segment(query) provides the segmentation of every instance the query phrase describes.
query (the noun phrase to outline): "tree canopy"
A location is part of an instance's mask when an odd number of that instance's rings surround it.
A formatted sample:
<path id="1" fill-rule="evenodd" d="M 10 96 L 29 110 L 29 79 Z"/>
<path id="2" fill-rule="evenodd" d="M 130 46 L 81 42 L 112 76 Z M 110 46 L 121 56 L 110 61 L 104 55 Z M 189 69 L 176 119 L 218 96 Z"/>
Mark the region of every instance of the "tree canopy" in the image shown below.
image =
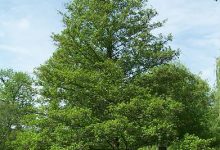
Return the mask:
<path id="1" fill-rule="evenodd" d="M 65 27 L 60 33 L 52 36 L 57 48 L 52 57 L 35 71 L 37 92 L 34 97 L 38 100 L 33 102 L 31 79 L 23 74 L 18 76 L 22 77 L 22 82 L 26 85 L 18 97 L 14 98 L 16 102 L 16 108 L 24 105 L 27 109 L 30 103 L 32 112 L 23 114 L 12 128 L 17 128 L 21 124 L 21 129 L 16 131 L 16 136 L 10 143 L 11 149 L 20 150 L 26 149 L 43 150 L 89 150 L 95 149 L 130 150 L 143 149 L 149 146 L 158 146 L 159 150 L 165 149 L 175 143 L 180 143 L 178 149 L 182 149 L 200 147 L 208 149 L 212 145 L 210 124 L 210 111 L 213 102 L 208 84 L 198 76 L 192 73 L 182 65 L 175 62 L 178 58 L 180 52 L 171 48 L 168 42 L 172 40 L 172 35 L 154 34 L 154 30 L 162 26 L 164 22 L 157 22 L 153 20 L 157 14 L 156 10 L 149 6 L 147 0 L 73 0 L 66 7 L 67 13 L 62 13 Z M 9 99 L 17 84 L 12 80 L 9 90 L 5 96 Z M 192 140 L 193 144 L 189 144 L 188 140 Z M 6 81 L 4 76 L 2 81 Z M 3 84 L 2 89 L 6 89 Z"/>
<path id="2" fill-rule="evenodd" d="M 10 149 L 11 145 L 11 141 L 13 141 L 16 137 L 16 135 L 17 131 L 21 131 L 23 127 L 22 125 L 23 125 L 21 121 L 22 117 L 26 115 L 31 109 L 33 104 L 33 98 L 35 91 L 32 86 L 32 79 L 27 74 L 20 72 L 15 72 L 12 70 L 0 70 L 0 149 Z"/>

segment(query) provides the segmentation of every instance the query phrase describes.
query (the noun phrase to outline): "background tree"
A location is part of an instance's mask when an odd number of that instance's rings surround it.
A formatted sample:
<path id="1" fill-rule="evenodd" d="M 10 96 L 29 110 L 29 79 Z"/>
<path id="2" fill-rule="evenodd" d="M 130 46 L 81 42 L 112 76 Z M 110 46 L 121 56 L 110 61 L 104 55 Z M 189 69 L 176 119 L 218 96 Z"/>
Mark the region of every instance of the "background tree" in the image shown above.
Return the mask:
<path id="1" fill-rule="evenodd" d="M 216 139 L 216 146 L 219 147 L 220 145 L 220 71 L 219 73 L 220 69 L 220 59 L 218 58 L 216 62 L 216 87 L 214 100 L 215 100 L 214 102 L 212 112 L 211 110 L 212 118 L 210 119 L 213 135 Z"/>
<path id="2" fill-rule="evenodd" d="M 213 142 L 212 139 L 202 139 L 197 136 L 193 135 L 186 134 L 182 140 L 178 143 L 176 143 L 172 149 L 177 150 L 175 149 L 182 150 L 186 150 L 193 149 L 191 150 L 196 149 L 194 150 L 199 149 L 210 150 L 214 150 L 214 148 L 211 148 L 212 142 Z"/>
<path id="3" fill-rule="evenodd" d="M 205 138 L 210 133 L 208 125 L 209 118 L 208 114 L 211 107 L 212 99 L 210 90 L 208 84 L 199 77 L 193 74 L 183 66 L 178 64 L 176 65 L 164 65 L 153 69 L 147 74 L 142 75 L 137 81 L 138 85 L 144 88 L 149 89 L 151 95 L 163 98 L 171 98 L 176 101 L 181 103 L 183 107 L 181 113 L 177 114 L 178 122 L 176 123 L 178 130 L 178 135 L 180 139 L 187 133 L 196 135 Z"/>
<path id="4" fill-rule="evenodd" d="M 11 70 L 0 70 L 0 149 L 10 149 L 10 142 L 16 138 L 16 133 L 18 130 L 22 130 L 22 125 L 20 121 L 22 117 L 23 116 L 28 113 L 28 111 L 32 105 L 33 103 L 33 97 L 34 91 L 32 87 L 32 80 L 27 74 L 20 72 L 15 72 Z"/>

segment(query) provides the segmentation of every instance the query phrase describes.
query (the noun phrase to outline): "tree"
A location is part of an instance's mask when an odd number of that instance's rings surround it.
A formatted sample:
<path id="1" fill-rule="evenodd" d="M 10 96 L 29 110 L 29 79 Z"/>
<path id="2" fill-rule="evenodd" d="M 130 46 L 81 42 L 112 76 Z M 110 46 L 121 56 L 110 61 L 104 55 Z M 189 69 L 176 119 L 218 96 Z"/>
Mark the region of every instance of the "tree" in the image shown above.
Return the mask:
<path id="1" fill-rule="evenodd" d="M 20 132 L 17 140 L 13 143 L 16 149 L 107 149 L 138 149 L 150 145 L 159 145 L 159 149 L 165 148 L 175 140 L 182 135 L 181 128 L 184 127 L 183 133 L 188 131 L 182 122 L 187 121 L 187 125 L 195 125 L 192 127 L 201 129 L 200 123 L 204 122 L 204 110 L 208 105 L 207 99 L 208 89 L 205 83 L 184 69 L 179 68 L 168 64 L 178 56 L 178 52 L 166 45 L 171 40 L 171 36 L 155 35 L 151 32 L 157 28 L 162 26 L 163 22 L 152 22 L 152 18 L 157 15 L 155 10 L 147 7 L 147 0 L 105 0 L 101 1 L 93 0 L 73 0 L 67 7 L 67 13 L 63 14 L 63 20 L 66 28 L 59 34 L 54 34 L 53 37 L 58 47 L 57 50 L 49 60 L 36 71 L 40 88 L 41 100 L 41 106 L 36 114 L 27 116 L 31 121 L 26 121 L 26 128 L 24 132 Z M 190 114 L 197 115 L 193 121 L 187 120 Z M 188 98 L 193 95 L 192 103 Z M 180 89 L 183 94 L 179 93 L 176 89 Z M 191 95 L 186 95 L 189 90 Z M 188 77 L 182 81 L 185 75 Z M 198 114 L 192 110 L 198 110 Z M 199 104 L 200 101 L 205 104 Z M 161 71 L 162 75 L 158 76 Z M 166 90 L 169 86 L 170 90 Z M 182 115 L 182 111 L 186 117 Z"/>
<path id="2" fill-rule="evenodd" d="M 216 89 L 214 95 L 214 99 L 213 108 L 211 112 L 212 116 L 211 120 L 210 118 L 211 126 L 210 124 L 213 134 L 213 135 L 216 139 L 216 146 L 220 147 L 220 75 L 219 77 L 220 73 L 220 59 L 218 58 L 216 62 Z"/>
<path id="3" fill-rule="evenodd" d="M 206 138 L 209 133 L 208 120 L 209 122 L 209 109 L 210 111 L 212 102 L 211 93 L 208 84 L 199 77 L 193 74 L 188 70 L 184 66 L 176 64 L 177 65 L 165 65 L 152 69 L 150 73 L 142 75 L 137 81 L 138 85 L 146 89 L 150 89 L 150 94 L 158 97 L 165 98 L 170 98 L 176 101 L 181 103 L 183 107 L 181 113 L 175 115 L 178 119 L 177 125 L 178 131 L 178 137 L 181 138 L 187 133 L 196 135 L 200 137 Z"/>
<path id="4" fill-rule="evenodd" d="M 184 137 L 184 139 L 178 144 L 176 145 L 179 147 L 175 147 L 175 149 L 182 150 L 197 149 L 211 150 L 215 150 L 212 148 L 211 147 L 212 140 L 210 139 L 206 140 L 204 139 L 200 139 L 198 136 L 186 134 Z"/>
<path id="5" fill-rule="evenodd" d="M 20 72 L 15 72 L 11 70 L 0 70 L 0 149 L 10 149 L 10 142 L 16 138 L 16 133 L 17 131 L 23 129 L 22 125 L 20 121 L 22 117 L 26 114 L 32 105 L 33 103 L 33 99 L 32 97 L 34 93 L 34 91 L 32 87 L 32 80 L 27 74 Z"/>

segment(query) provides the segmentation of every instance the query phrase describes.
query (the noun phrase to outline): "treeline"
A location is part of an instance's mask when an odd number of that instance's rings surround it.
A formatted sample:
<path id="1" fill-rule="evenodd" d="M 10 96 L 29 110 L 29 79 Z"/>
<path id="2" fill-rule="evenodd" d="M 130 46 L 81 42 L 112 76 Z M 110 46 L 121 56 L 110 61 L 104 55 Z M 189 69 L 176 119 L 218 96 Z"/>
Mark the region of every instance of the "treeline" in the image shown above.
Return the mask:
<path id="1" fill-rule="evenodd" d="M 0 149 L 7 150 L 133 150 L 140 150 L 151 149 L 154 145 L 160 150 L 170 149 L 179 150 L 205 150 L 218 149 L 220 145 L 220 138 L 219 99 L 220 88 L 217 87 L 215 91 L 211 91 L 207 83 L 198 76 L 192 73 L 182 65 L 178 63 L 179 51 L 173 49 L 168 45 L 173 36 L 156 35 L 151 32 L 162 26 L 164 22 L 151 21 L 158 13 L 149 6 L 146 0 L 105 0 L 101 1 L 95 0 L 72 0 L 66 7 L 67 12 L 62 14 L 65 27 L 61 33 L 52 36 L 58 48 L 48 61 L 36 69 L 33 77 L 21 72 L 15 72 L 11 70 L 0 70 Z"/>

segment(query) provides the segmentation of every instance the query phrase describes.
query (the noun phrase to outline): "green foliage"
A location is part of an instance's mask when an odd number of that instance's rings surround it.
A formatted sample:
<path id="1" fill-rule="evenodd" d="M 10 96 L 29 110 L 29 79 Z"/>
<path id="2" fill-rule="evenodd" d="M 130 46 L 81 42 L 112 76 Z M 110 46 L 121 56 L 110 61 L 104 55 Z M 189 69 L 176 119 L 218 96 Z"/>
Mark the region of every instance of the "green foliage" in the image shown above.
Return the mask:
<path id="1" fill-rule="evenodd" d="M 165 65 L 151 69 L 150 73 L 144 74 L 136 81 L 138 85 L 142 86 L 144 88 L 149 89 L 150 94 L 163 98 L 170 98 L 182 104 L 182 111 L 176 114 L 177 119 L 178 117 L 178 122 L 176 122 L 178 126 L 178 136 L 183 137 L 185 133 L 195 134 L 201 136 L 206 136 L 209 134 L 208 123 L 208 111 L 210 110 L 211 102 L 211 94 L 209 89 L 208 84 L 199 77 L 193 74 L 183 66 L 178 64 L 176 65 Z"/>
<path id="2" fill-rule="evenodd" d="M 37 83 L 39 90 L 41 96 L 39 100 L 40 104 L 36 112 L 37 113 L 24 115 L 22 121 L 25 127 L 22 131 L 18 132 L 17 138 L 12 144 L 14 149 L 36 149 L 43 150 L 45 149 L 56 150 L 60 149 L 71 150 L 103 149 L 108 150 L 139 149 L 147 146 L 160 145 L 168 146 L 177 139 L 181 139 L 185 133 L 191 133 L 200 136 L 206 136 L 202 131 L 207 130 L 207 110 L 209 106 L 210 95 L 208 85 L 202 80 L 188 71 L 185 67 L 169 64 L 178 56 L 178 52 L 170 48 L 167 44 L 172 38 L 169 36 L 157 35 L 151 34 L 153 30 L 162 26 L 163 22 L 152 22 L 153 17 L 157 15 L 156 11 L 147 7 L 147 0 L 107 0 L 103 1 L 93 0 L 73 0 L 67 7 L 67 13 L 63 15 L 63 21 L 65 25 L 65 29 L 59 34 L 53 35 L 53 38 L 58 47 L 57 50 L 49 60 L 37 69 L 36 74 L 38 79 Z"/>
<path id="3" fill-rule="evenodd" d="M 157 147 L 155 146 L 149 146 L 151 147 L 146 147 L 140 148 L 137 150 L 157 150 Z"/>
<path id="4" fill-rule="evenodd" d="M 161 35 L 155 36 L 150 32 L 154 29 L 162 26 L 162 22 L 151 22 L 152 18 L 157 15 L 156 11 L 150 8 L 147 8 L 146 0 L 117 0 L 113 1 L 109 0 L 105 1 L 89 0 L 75 0 L 67 6 L 68 13 L 63 14 L 64 18 L 63 20 L 66 27 L 61 33 L 53 36 L 58 46 L 58 50 L 54 56 L 54 58 L 58 58 L 60 63 L 69 64 L 69 68 L 78 67 L 82 68 L 89 67 L 98 62 L 102 62 L 109 58 L 119 62 L 124 72 L 128 75 L 135 74 L 139 72 L 145 71 L 150 68 L 168 62 L 174 58 L 178 53 L 170 48 L 169 46 L 165 46 L 171 38 L 170 36 L 166 37 Z"/>
<path id="5" fill-rule="evenodd" d="M 38 115 L 34 116 L 37 121 L 33 124 L 27 121 L 28 132 L 34 132 L 39 137 L 45 137 L 36 143 L 40 149 L 129 149 L 127 148 L 136 149 L 144 146 L 147 144 L 156 144 L 159 142 L 164 142 L 169 143 L 176 134 L 176 126 L 173 122 L 175 113 L 181 111 L 181 103 L 168 98 L 164 99 L 155 97 L 149 94 L 147 89 L 135 84 L 134 79 L 138 78 L 139 74 L 146 72 L 153 67 L 170 62 L 179 54 L 166 45 L 170 38 L 161 35 L 156 36 L 151 33 L 152 30 L 161 26 L 161 22 L 152 23 L 151 19 L 157 14 L 155 10 L 146 7 L 146 1 L 142 0 L 135 1 L 129 0 L 104 1 L 90 0 L 75 0 L 66 7 L 68 11 L 64 16 L 63 20 L 66 27 L 61 33 L 53 36 L 58 48 L 54 55 L 49 59 L 47 63 L 41 66 L 36 73 L 39 79 L 38 83 L 41 87 L 42 103 L 44 107 L 40 109 Z M 17 139 L 18 147 L 25 148 L 29 142 L 35 141 L 30 138 L 22 145 Z"/>
<path id="6" fill-rule="evenodd" d="M 15 72 L 11 70 L 0 70 L 0 149 L 10 149 L 11 144 L 10 142 L 16 138 L 17 131 L 21 131 L 23 127 L 21 121 L 22 117 L 28 113 L 31 109 L 32 108 L 34 91 L 32 87 L 32 80 L 27 74 L 20 72 Z"/>
<path id="7" fill-rule="evenodd" d="M 216 70 L 217 70 L 216 74 L 217 80 L 216 79 L 217 83 L 216 89 L 214 95 L 214 99 L 213 108 L 210 113 L 212 114 L 212 118 L 211 116 L 210 121 L 211 123 L 210 124 L 213 136 L 216 138 L 216 143 L 214 144 L 218 147 L 220 147 L 220 73 L 219 75 L 220 67 L 220 62 L 219 57 L 216 62 L 217 64 Z"/>
<path id="8" fill-rule="evenodd" d="M 191 150 L 189 149 L 196 150 L 215 150 L 210 147 L 212 140 L 208 139 L 210 140 L 200 139 L 199 137 L 192 135 L 186 134 L 184 137 L 184 138 L 180 144 L 179 148 L 177 149 L 182 150 Z"/>

